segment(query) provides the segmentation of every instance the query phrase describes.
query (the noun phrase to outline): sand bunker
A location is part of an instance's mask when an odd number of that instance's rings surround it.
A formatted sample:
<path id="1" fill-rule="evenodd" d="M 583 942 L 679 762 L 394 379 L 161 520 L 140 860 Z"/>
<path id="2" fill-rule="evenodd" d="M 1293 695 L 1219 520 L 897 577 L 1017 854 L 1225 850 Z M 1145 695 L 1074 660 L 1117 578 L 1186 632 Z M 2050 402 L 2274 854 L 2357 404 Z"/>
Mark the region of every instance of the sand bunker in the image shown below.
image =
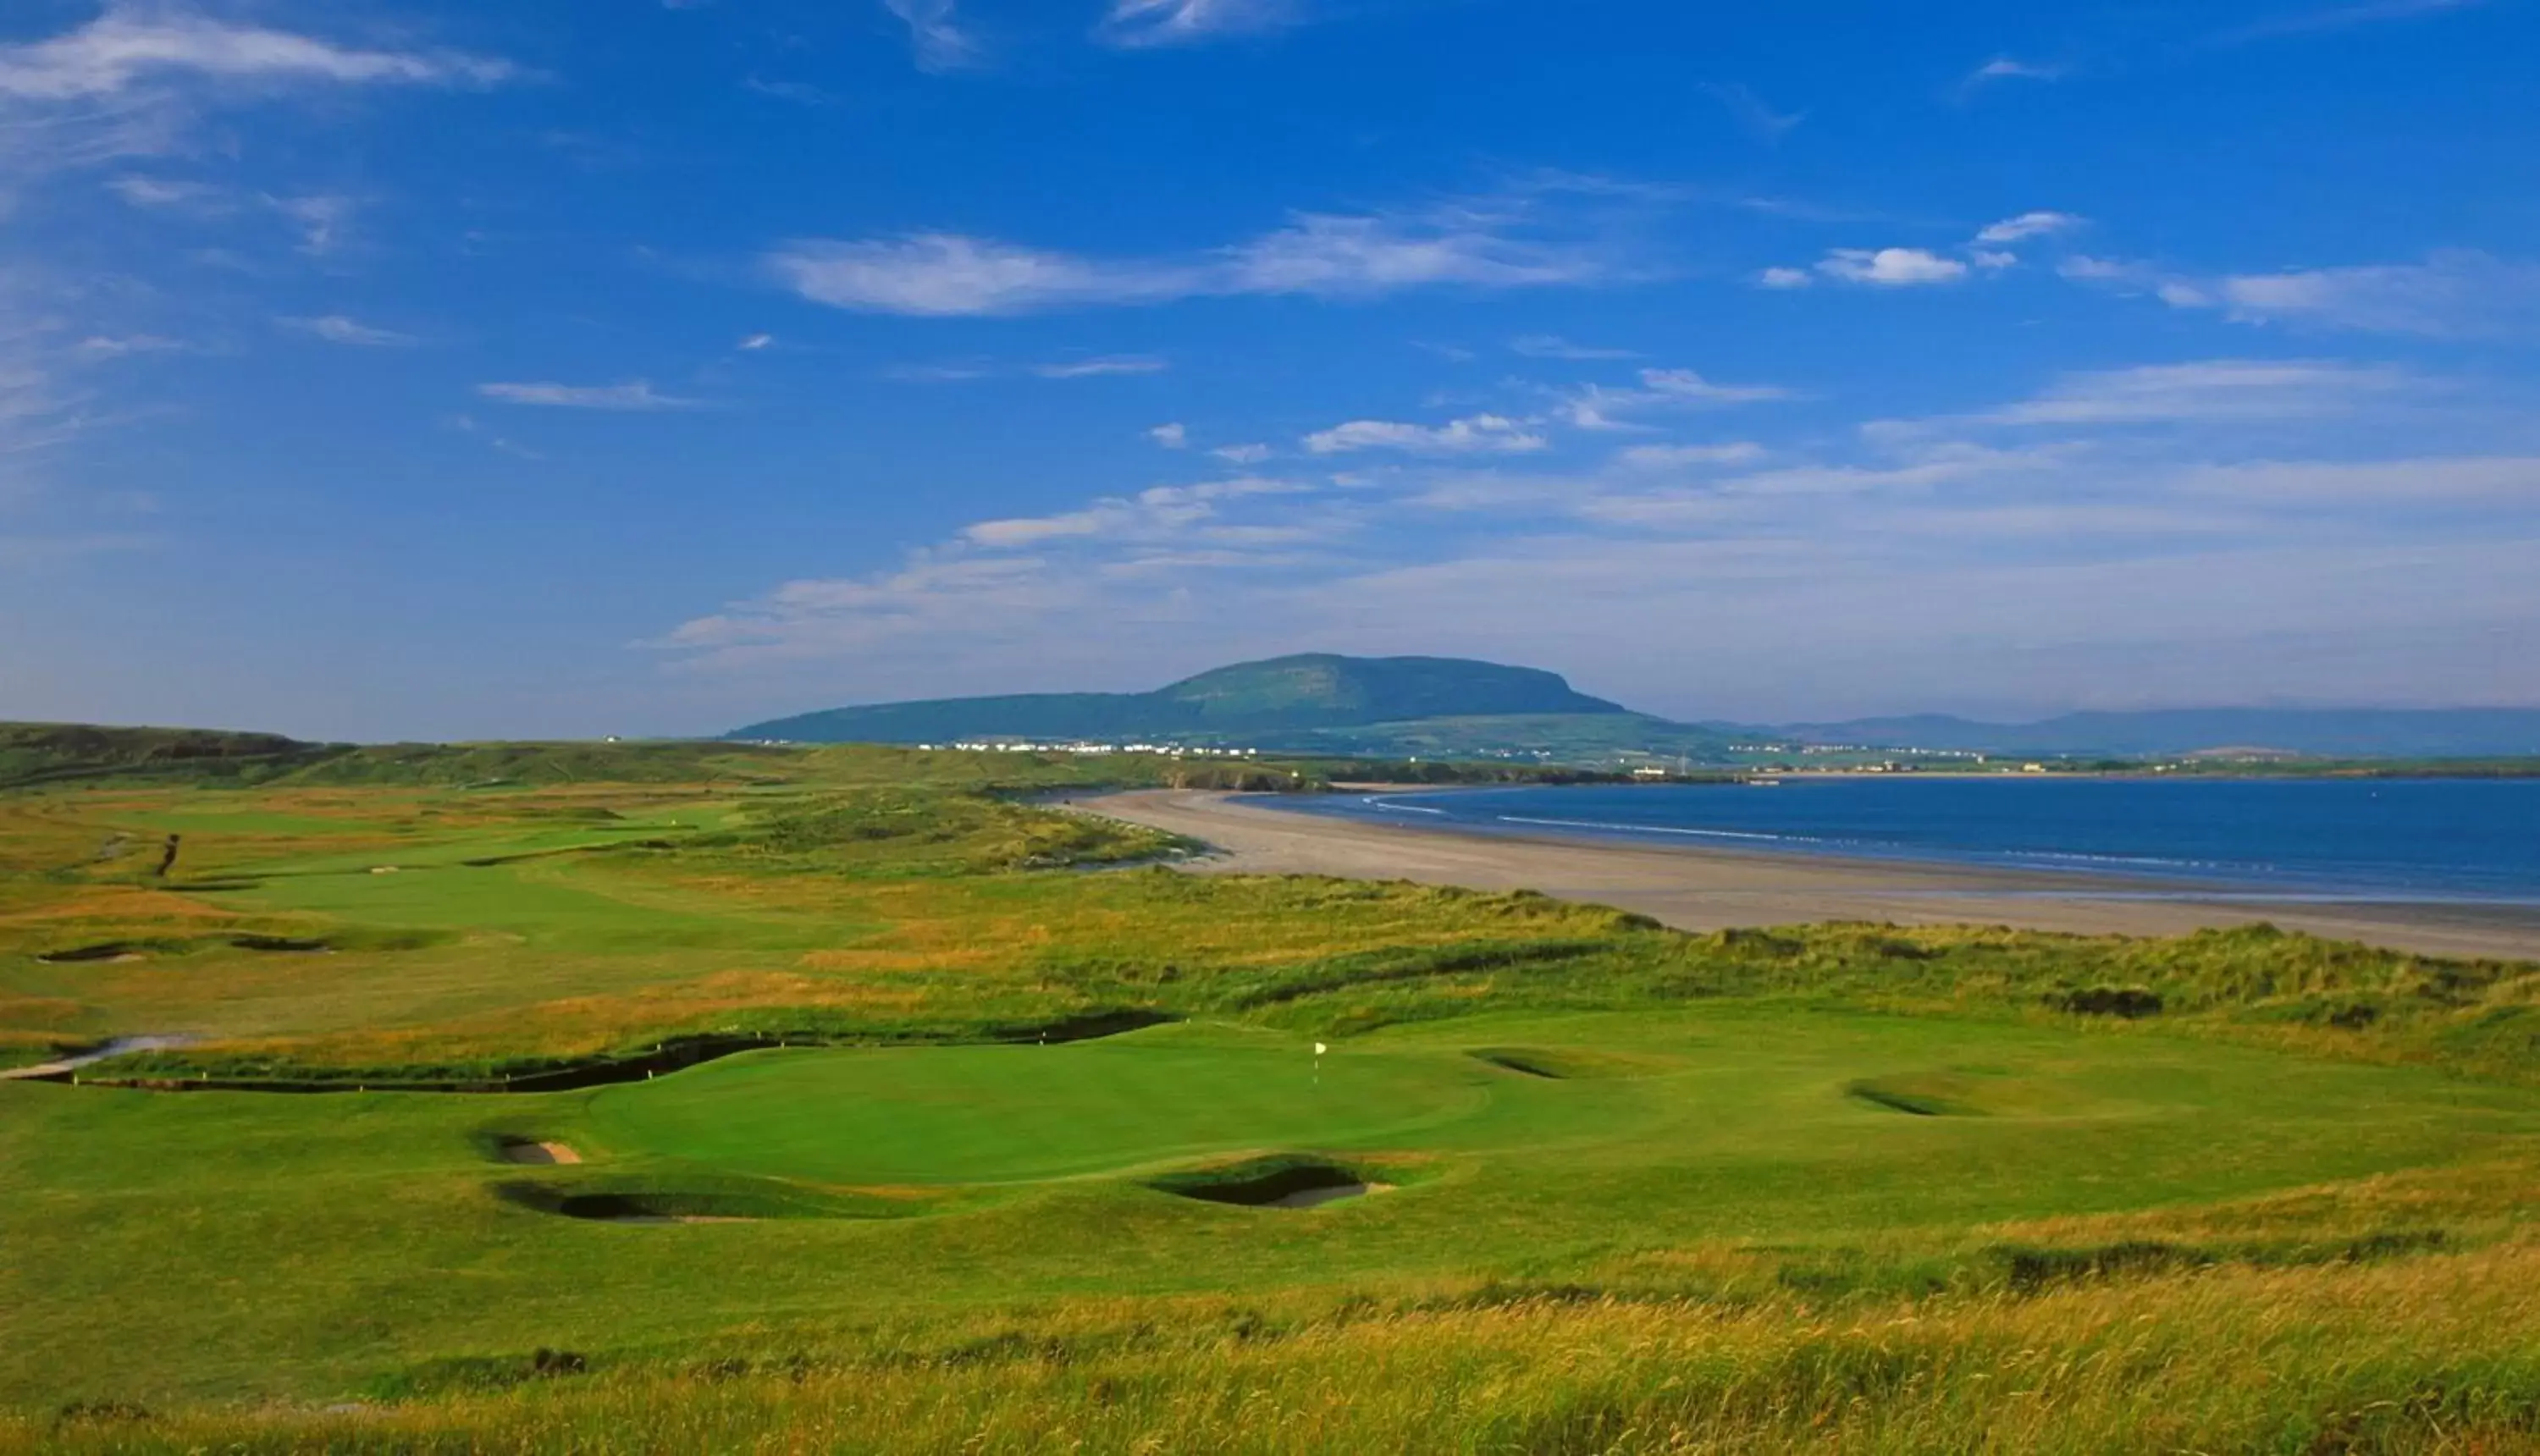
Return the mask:
<path id="1" fill-rule="evenodd" d="M 504 1161 L 515 1164 L 543 1166 L 576 1165 L 583 1161 L 581 1154 L 569 1144 L 560 1142 L 506 1139 L 500 1144 L 500 1155 Z"/>
<path id="2" fill-rule="evenodd" d="M 1344 1165 L 1292 1156 L 1260 1159 L 1229 1167 L 1172 1175 L 1153 1181 L 1150 1186 L 1173 1195 L 1204 1202 L 1268 1209 L 1305 1209 L 1390 1190 L 1392 1185 L 1375 1181 Z"/>
<path id="3" fill-rule="evenodd" d="M 595 1194 L 564 1197 L 553 1210 L 564 1216 L 588 1221 L 647 1225 L 733 1223 L 757 1221 L 751 1216 L 733 1213 L 691 1212 L 695 1199 L 671 1195 L 616 1194 Z"/>
<path id="4" fill-rule="evenodd" d="M 100 944 L 71 948 L 37 955 L 35 959 L 42 964 L 69 964 L 99 962 L 130 962 L 143 958 L 136 948 L 125 942 L 107 942 Z"/>
<path id="5" fill-rule="evenodd" d="M 1672 1061 L 1653 1056 L 1588 1050 L 1580 1048 L 1489 1047 L 1470 1050 L 1469 1055 L 1488 1065 L 1522 1075 L 1553 1080 L 1595 1080 L 1636 1078 L 1665 1075 L 1678 1069 Z"/>

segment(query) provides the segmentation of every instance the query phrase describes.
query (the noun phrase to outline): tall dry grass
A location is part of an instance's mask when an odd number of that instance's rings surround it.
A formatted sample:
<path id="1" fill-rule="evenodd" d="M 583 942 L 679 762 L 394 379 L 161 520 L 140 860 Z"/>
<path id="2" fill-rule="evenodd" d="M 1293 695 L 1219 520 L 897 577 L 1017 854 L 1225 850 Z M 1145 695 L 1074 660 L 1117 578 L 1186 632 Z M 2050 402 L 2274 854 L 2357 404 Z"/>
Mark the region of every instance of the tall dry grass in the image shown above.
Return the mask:
<path id="1" fill-rule="evenodd" d="M 1822 1307 L 1790 1292 L 1739 1303 L 1466 1296 L 1292 1311 L 1116 1301 L 847 1355 L 737 1357 L 677 1368 L 579 1372 L 555 1355 L 509 1387 L 322 1411 L 80 1412 L 0 1428 L 0 1446 L 63 1451 L 808 1452 L 1661 1452 L 1790 1450 L 1883 1453 L 2209 1451 L 2504 1453 L 2540 1449 L 2540 1249 L 2526 1243 L 2385 1264 L 2276 1270 L 2221 1267 L 2192 1275 L 2083 1283 L 2025 1297 L 2005 1292 Z"/>

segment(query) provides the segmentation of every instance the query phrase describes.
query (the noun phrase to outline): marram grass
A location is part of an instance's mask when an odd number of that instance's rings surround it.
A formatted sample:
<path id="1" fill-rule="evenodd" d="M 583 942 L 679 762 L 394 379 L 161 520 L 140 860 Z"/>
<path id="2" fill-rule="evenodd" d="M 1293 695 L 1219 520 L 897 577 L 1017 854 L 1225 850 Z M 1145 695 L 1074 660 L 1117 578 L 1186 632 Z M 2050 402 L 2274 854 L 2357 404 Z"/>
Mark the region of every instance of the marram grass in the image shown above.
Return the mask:
<path id="1" fill-rule="evenodd" d="M 325 1408 L 196 1410 L 166 1417 L 110 1408 L 20 1421 L 0 1444 L 58 1451 L 780 1452 L 1644 1452 L 1788 1450 L 1887 1453 L 2193 1451 L 2505 1453 L 2540 1447 L 2540 1249 L 2520 1245 L 2400 1264 L 2288 1271 L 2217 1270 L 2193 1278 L 2104 1283 L 2026 1297 L 1999 1294 L 1822 1310 L 1789 1295 L 1741 1304 L 1542 1299 L 1313 1318 L 1100 1303 L 961 1342 L 845 1360 L 727 1359 L 671 1370 L 533 1374 L 506 1390 Z"/>

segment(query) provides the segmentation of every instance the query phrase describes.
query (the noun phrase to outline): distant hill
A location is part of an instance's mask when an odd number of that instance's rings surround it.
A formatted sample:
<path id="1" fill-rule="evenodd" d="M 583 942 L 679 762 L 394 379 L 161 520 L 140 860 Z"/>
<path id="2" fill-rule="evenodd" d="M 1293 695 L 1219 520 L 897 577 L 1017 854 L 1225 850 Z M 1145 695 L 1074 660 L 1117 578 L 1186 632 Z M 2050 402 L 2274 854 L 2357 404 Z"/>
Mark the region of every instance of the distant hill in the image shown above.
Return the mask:
<path id="1" fill-rule="evenodd" d="M 2046 754 L 2172 755 L 2223 748 L 2275 750 L 2312 756 L 2424 758 L 2540 756 L 2540 709 L 2318 710 L 2208 709 L 2077 713 L 2026 724 L 1992 724 L 1945 716 L 1918 716 L 1733 729 L 1740 734 L 1771 734 L 1787 741 Z"/>
<path id="2" fill-rule="evenodd" d="M 1665 738 L 1671 753 L 1677 740 L 1715 744 L 1716 734 L 1633 713 L 1619 705 L 1576 692 L 1555 672 L 1472 660 L 1432 658 L 1360 659 L 1331 655 L 1303 655 L 1218 668 L 1148 693 L 1032 695 L 937 700 L 831 709 L 745 727 L 729 737 L 803 742 L 942 742 L 1004 739 L 1232 743 L 1290 751 L 1418 753 L 1426 743 L 1466 753 L 1524 751 L 1582 740 L 1629 742 Z"/>
<path id="3" fill-rule="evenodd" d="M 55 724 L 0 723 L 0 786 L 111 775 L 180 774 L 214 778 L 268 775 L 311 764 L 344 751 L 343 747 L 305 743 L 278 734 L 190 728 L 123 728 Z"/>

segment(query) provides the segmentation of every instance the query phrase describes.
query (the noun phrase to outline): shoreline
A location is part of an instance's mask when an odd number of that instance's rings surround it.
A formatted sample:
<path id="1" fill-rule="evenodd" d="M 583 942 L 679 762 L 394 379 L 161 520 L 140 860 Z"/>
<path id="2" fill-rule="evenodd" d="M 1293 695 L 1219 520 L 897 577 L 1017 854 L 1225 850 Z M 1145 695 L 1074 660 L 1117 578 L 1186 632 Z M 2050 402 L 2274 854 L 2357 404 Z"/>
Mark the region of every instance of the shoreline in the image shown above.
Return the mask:
<path id="1" fill-rule="evenodd" d="M 1699 932 L 1833 921 L 1915 925 L 1977 924 L 2072 934 L 2157 936 L 2259 923 L 2405 951 L 2458 957 L 2540 960 L 2540 908 L 2430 901 L 2243 901 L 2205 886 L 2136 877 L 1733 850 L 1710 846 L 1646 846 L 1553 836 L 1401 827 L 1260 806 L 1216 791 L 1145 790 L 1076 798 L 1075 806 L 1204 842 L 1215 852 L 1183 867 L 1193 872 L 1298 874 L 1413 881 L 1498 891 L 1521 889 L 1647 914 L 1676 929 Z"/>

